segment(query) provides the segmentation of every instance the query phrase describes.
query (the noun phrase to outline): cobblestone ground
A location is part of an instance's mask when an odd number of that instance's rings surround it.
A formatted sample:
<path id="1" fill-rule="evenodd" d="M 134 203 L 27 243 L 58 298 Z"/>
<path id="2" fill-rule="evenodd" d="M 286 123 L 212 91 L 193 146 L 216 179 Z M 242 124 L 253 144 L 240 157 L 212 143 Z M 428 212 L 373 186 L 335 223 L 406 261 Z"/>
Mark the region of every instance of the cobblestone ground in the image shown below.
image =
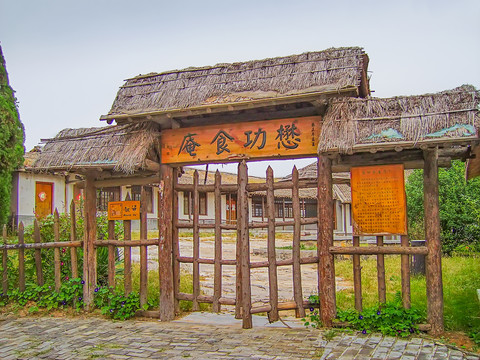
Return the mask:
<path id="1" fill-rule="evenodd" d="M 415 338 L 406 340 L 374 335 L 349 334 L 341 333 L 330 341 L 325 341 L 321 332 L 315 330 L 302 328 L 258 328 L 243 330 L 238 326 L 219 326 L 173 322 L 163 323 L 156 321 L 134 321 L 116 322 L 97 318 L 79 319 L 42 317 L 44 318 L 8 318 L 0 320 L 0 359 L 122 359 L 182 359 L 186 358 L 199 359 L 406 359 L 459 359 L 478 360 L 478 356 L 469 355 L 445 346 L 436 344 L 430 340 Z"/>

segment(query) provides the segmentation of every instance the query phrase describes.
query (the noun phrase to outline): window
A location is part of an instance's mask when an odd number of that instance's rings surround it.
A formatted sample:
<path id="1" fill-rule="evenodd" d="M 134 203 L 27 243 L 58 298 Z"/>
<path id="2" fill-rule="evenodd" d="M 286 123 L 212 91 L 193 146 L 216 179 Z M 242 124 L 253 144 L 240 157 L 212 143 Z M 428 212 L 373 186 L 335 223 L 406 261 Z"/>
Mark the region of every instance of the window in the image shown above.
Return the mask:
<path id="1" fill-rule="evenodd" d="M 183 192 L 184 196 L 184 205 L 183 209 L 184 211 L 184 215 L 193 215 L 193 193 L 191 192 Z M 202 215 L 207 215 L 207 193 L 201 192 L 198 193 L 199 197 L 199 214 Z"/>
<path id="2" fill-rule="evenodd" d="M 97 210 L 102 211 L 107 211 L 108 209 L 108 202 L 115 201 L 120 201 L 120 187 L 105 187 L 107 188 L 102 188 L 97 190 Z"/>
<path id="3" fill-rule="evenodd" d="M 262 202 L 263 198 L 261 197 L 255 197 L 253 198 L 252 199 L 252 207 L 253 217 L 263 217 L 263 211 Z"/>
<path id="4" fill-rule="evenodd" d="M 275 217 L 278 218 L 293 218 L 293 207 L 292 200 L 290 199 L 275 199 L 274 205 L 275 209 Z"/>
<path id="5" fill-rule="evenodd" d="M 147 212 L 149 213 L 153 213 L 153 188 L 149 186 L 145 186 L 146 200 L 146 204 Z M 132 201 L 141 201 L 141 190 L 142 186 L 137 185 L 133 185 L 131 188 Z"/>
<path id="6" fill-rule="evenodd" d="M 313 199 L 305 199 L 304 204 L 304 214 L 303 216 L 308 218 L 317 217 L 317 201 Z"/>

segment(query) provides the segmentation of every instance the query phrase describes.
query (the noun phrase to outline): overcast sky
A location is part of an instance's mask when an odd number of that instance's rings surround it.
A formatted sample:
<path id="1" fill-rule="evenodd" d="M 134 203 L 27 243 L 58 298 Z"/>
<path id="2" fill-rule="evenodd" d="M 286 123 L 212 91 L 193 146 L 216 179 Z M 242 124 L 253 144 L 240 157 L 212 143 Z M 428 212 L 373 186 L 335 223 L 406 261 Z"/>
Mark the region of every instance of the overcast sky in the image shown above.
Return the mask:
<path id="1" fill-rule="evenodd" d="M 109 111 L 117 91 L 125 79 L 141 74 L 228 62 L 253 60 L 322 50 L 330 47 L 361 46 L 370 56 L 370 68 L 372 96 L 387 97 L 399 95 L 413 95 L 446 90 L 468 83 L 480 89 L 480 0 L 470 0 L 333 1 L 273 0 L 213 1 L 81 0 L 0 0 L 0 41 L 6 61 L 11 85 L 16 92 L 21 119 L 25 127 L 27 152 L 43 138 L 51 138 L 62 129 L 107 125 L 97 119 Z M 275 166 L 276 175 L 284 175 L 291 170 L 291 163 Z M 296 163 L 301 167 L 312 160 Z"/>

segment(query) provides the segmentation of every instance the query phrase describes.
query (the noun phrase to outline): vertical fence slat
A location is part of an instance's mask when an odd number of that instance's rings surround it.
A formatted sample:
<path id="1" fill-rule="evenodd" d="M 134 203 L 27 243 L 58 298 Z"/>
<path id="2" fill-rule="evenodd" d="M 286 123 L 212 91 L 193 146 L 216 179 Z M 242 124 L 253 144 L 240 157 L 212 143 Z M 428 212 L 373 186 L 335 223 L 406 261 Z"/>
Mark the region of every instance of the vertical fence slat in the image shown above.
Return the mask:
<path id="1" fill-rule="evenodd" d="M 84 241 L 83 248 L 84 252 L 83 257 L 84 289 L 84 294 L 83 298 L 86 311 L 89 311 L 93 305 L 94 295 L 94 290 L 97 284 L 96 269 L 96 250 L 93 242 L 97 239 L 96 218 L 96 189 L 94 183 L 95 178 L 93 173 L 88 172 L 85 177 L 85 205 L 84 210 L 85 214 L 84 231 Z"/>
<path id="2" fill-rule="evenodd" d="M 199 264 L 198 260 L 200 255 L 199 226 L 199 202 L 198 183 L 199 177 L 198 172 L 196 169 L 194 173 L 193 184 L 193 300 L 192 311 L 199 311 L 199 304 L 197 299 L 200 294 L 200 283 Z"/>
<path id="3" fill-rule="evenodd" d="M 172 209 L 173 185 L 173 172 L 171 167 L 167 165 L 161 165 L 160 174 L 159 192 L 158 197 L 158 223 L 159 235 L 158 256 L 160 295 L 160 321 L 169 321 L 174 319 L 175 313 L 174 288 L 174 283 L 172 257 Z"/>
<path id="4" fill-rule="evenodd" d="M 3 270 L 2 283 L 2 288 L 3 294 L 7 294 L 8 288 L 8 268 L 7 264 L 8 258 L 8 253 L 6 247 L 3 250 L 2 263 Z M 3 227 L 3 242 L 5 246 L 7 245 L 7 228 L 5 224 Z"/>
<path id="5" fill-rule="evenodd" d="M 35 256 L 34 254 L 36 270 L 37 283 L 39 286 L 43 286 L 44 282 L 43 277 L 42 264 L 41 253 L 41 249 L 35 249 Z M 34 242 L 37 243 L 41 243 L 40 231 L 37 218 L 34 221 Z"/>
<path id="6" fill-rule="evenodd" d="M 124 292 L 127 297 L 132 291 L 132 278 L 131 255 L 131 246 L 125 246 L 124 249 Z M 124 232 L 124 241 L 131 241 L 131 220 L 123 220 Z M 124 201 L 130 201 L 131 199 L 130 195 L 128 192 Z"/>
<path id="7" fill-rule="evenodd" d="M 385 303 L 386 301 L 386 293 L 385 274 L 385 270 L 384 255 L 382 254 L 378 254 L 377 257 L 377 276 L 378 290 L 378 294 L 379 302 L 381 303 Z M 377 247 L 378 245 L 380 247 L 384 245 L 384 241 L 383 243 L 384 237 L 382 236 L 378 236 L 376 237 L 377 243 Z"/>
<path id="8" fill-rule="evenodd" d="M 215 174 L 214 192 L 215 202 L 215 242 L 214 271 L 214 291 L 212 311 L 219 313 L 221 309 L 219 301 L 222 291 L 222 267 L 220 262 L 222 258 L 222 231 L 220 226 L 221 224 L 221 192 L 220 194 L 221 177 L 220 172 L 217 170 Z"/>
<path id="9" fill-rule="evenodd" d="M 435 335 L 444 332 L 443 284 L 442 280 L 441 251 L 439 204 L 438 169 L 438 148 L 424 150 L 424 207 L 425 229 L 426 245 L 428 249 L 428 253 L 426 257 L 426 277 L 427 299 L 427 318 L 428 322 L 431 326 L 431 334 Z"/>
<path id="10" fill-rule="evenodd" d="M 147 246 L 140 246 L 140 306 L 147 304 L 148 288 L 148 261 Z M 145 186 L 141 186 L 141 197 L 140 220 L 140 239 L 145 241 L 148 237 L 147 218 L 147 204 Z"/>
<path id="11" fill-rule="evenodd" d="M 242 265 L 240 259 L 242 251 L 241 243 L 240 239 L 241 237 L 240 232 L 238 226 L 239 226 L 240 216 L 237 216 L 237 227 L 236 250 L 236 294 L 235 317 L 237 319 L 242 319 Z M 229 200 L 227 205 L 229 208 L 228 216 L 229 220 L 229 223 L 232 223 L 232 216 L 233 212 L 232 207 L 232 194 L 229 192 L 228 197 Z M 238 211 L 238 202 L 236 204 Z M 237 211 L 238 215 L 241 212 Z M 238 196 L 236 200 L 238 201 Z"/>
<path id="12" fill-rule="evenodd" d="M 318 201 L 317 207 L 318 211 L 317 215 L 318 221 L 317 248 L 317 254 L 319 259 L 318 266 L 318 284 L 320 307 L 320 315 L 323 325 L 329 327 L 336 316 L 335 274 L 334 257 L 329 251 L 329 247 L 333 245 L 333 238 L 334 224 L 332 219 L 334 219 L 333 204 L 333 187 L 331 159 L 325 156 L 319 156 L 317 168 L 318 180 L 318 193 L 317 197 Z"/>
<path id="13" fill-rule="evenodd" d="M 18 251 L 19 273 L 19 289 L 21 292 L 25 291 L 25 249 L 20 247 Z M 23 222 L 20 222 L 18 226 L 18 244 L 23 246 L 24 242 L 24 226 Z"/>
<path id="14" fill-rule="evenodd" d="M 70 228 L 70 240 L 72 241 L 76 241 L 76 213 L 75 204 L 74 200 L 72 200 L 70 206 L 70 217 L 71 221 Z M 78 278 L 78 270 L 77 249 L 74 247 L 70 247 L 71 266 L 72 278 Z"/>
<path id="15" fill-rule="evenodd" d="M 237 228 L 240 235 L 241 250 L 240 255 L 242 283 L 242 328 L 247 329 L 252 328 L 251 299 L 250 268 L 249 228 L 248 223 L 249 219 L 247 186 L 248 182 L 248 173 L 245 161 L 242 161 L 238 167 L 238 183 L 237 208 Z"/>
<path id="16" fill-rule="evenodd" d="M 114 288 L 115 288 L 115 246 L 112 245 L 108 245 L 108 286 Z M 113 220 L 108 220 L 108 239 L 111 240 L 115 240 L 115 221 Z"/>
<path id="17" fill-rule="evenodd" d="M 178 192 L 174 186 L 173 199 L 173 204 L 172 217 L 175 225 L 173 226 L 172 233 L 172 245 L 173 267 L 173 278 L 174 300 L 175 313 L 178 313 L 180 310 L 178 296 L 180 289 L 180 264 L 178 258 L 180 254 L 179 245 L 179 230 L 177 226 L 176 226 L 178 218 L 179 213 L 178 206 Z M 178 170 L 176 167 L 173 171 L 173 179 L 175 186 L 178 182 Z"/>
<path id="18" fill-rule="evenodd" d="M 54 267 L 55 287 L 55 291 L 59 292 L 61 285 L 61 267 L 60 252 L 60 248 L 56 247 L 54 249 Z M 58 211 L 59 210 L 55 209 L 54 216 L 54 241 L 59 243 L 60 239 L 59 222 L 59 216 Z"/>
<path id="19" fill-rule="evenodd" d="M 293 260 L 293 278 L 294 298 L 297 306 L 296 311 L 296 317 L 305 317 L 305 310 L 303 304 L 303 299 L 301 275 L 301 270 L 300 259 L 301 255 L 300 248 L 301 226 L 301 214 L 299 194 L 299 175 L 296 166 L 294 166 L 292 174 L 292 181 L 293 185 L 292 192 L 292 206 L 294 221 L 293 244 L 292 254 Z"/>
<path id="20" fill-rule="evenodd" d="M 401 255 L 401 268 L 402 290 L 403 307 L 410 310 L 411 304 L 411 299 L 410 276 L 410 257 L 407 253 L 406 255 Z M 407 235 L 401 235 L 401 247 L 409 247 L 409 240 Z"/>
<path id="21" fill-rule="evenodd" d="M 269 166 L 266 172 L 266 180 L 267 188 L 266 197 L 267 219 L 268 223 L 267 234 L 267 250 L 269 265 L 268 269 L 269 275 L 269 295 L 271 310 L 268 315 L 270 321 L 276 321 L 279 319 L 278 308 L 278 285 L 276 261 L 275 242 L 275 219 L 274 196 L 273 184 L 274 178 L 273 169 Z"/>
<path id="22" fill-rule="evenodd" d="M 362 293 L 361 274 L 360 255 L 353 255 L 353 264 L 354 286 L 355 304 L 355 308 L 358 312 L 362 312 L 363 308 L 362 303 Z M 353 236 L 353 247 L 359 247 L 360 243 L 359 236 Z"/>

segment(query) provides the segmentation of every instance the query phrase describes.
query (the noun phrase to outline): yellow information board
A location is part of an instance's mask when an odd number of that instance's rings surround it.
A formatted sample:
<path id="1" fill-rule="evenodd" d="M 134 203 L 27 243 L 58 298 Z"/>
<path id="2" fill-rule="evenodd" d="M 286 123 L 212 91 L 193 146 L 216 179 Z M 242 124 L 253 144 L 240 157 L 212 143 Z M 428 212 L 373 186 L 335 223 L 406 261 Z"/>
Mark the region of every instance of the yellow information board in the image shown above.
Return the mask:
<path id="1" fill-rule="evenodd" d="M 353 219 L 354 235 L 386 235 L 390 234 L 403 235 L 407 233 L 406 212 L 406 199 L 404 181 L 404 166 L 401 164 L 397 165 L 392 165 L 353 167 L 351 169 L 352 207 Z"/>
<path id="2" fill-rule="evenodd" d="M 292 118 L 250 122 L 223 124 L 173 129 L 162 131 L 161 145 L 162 149 L 161 153 L 162 163 L 179 163 L 208 162 L 221 160 L 226 161 L 234 159 L 284 157 L 316 155 L 320 130 L 321 116 L 313 116 L 312 117 Z"/>
<path id="3" fill-rule="evenodd" d="M 140 201 L 117 201 L 115 202 L 108 202 L 108 220 L 140 220 Z"/>

